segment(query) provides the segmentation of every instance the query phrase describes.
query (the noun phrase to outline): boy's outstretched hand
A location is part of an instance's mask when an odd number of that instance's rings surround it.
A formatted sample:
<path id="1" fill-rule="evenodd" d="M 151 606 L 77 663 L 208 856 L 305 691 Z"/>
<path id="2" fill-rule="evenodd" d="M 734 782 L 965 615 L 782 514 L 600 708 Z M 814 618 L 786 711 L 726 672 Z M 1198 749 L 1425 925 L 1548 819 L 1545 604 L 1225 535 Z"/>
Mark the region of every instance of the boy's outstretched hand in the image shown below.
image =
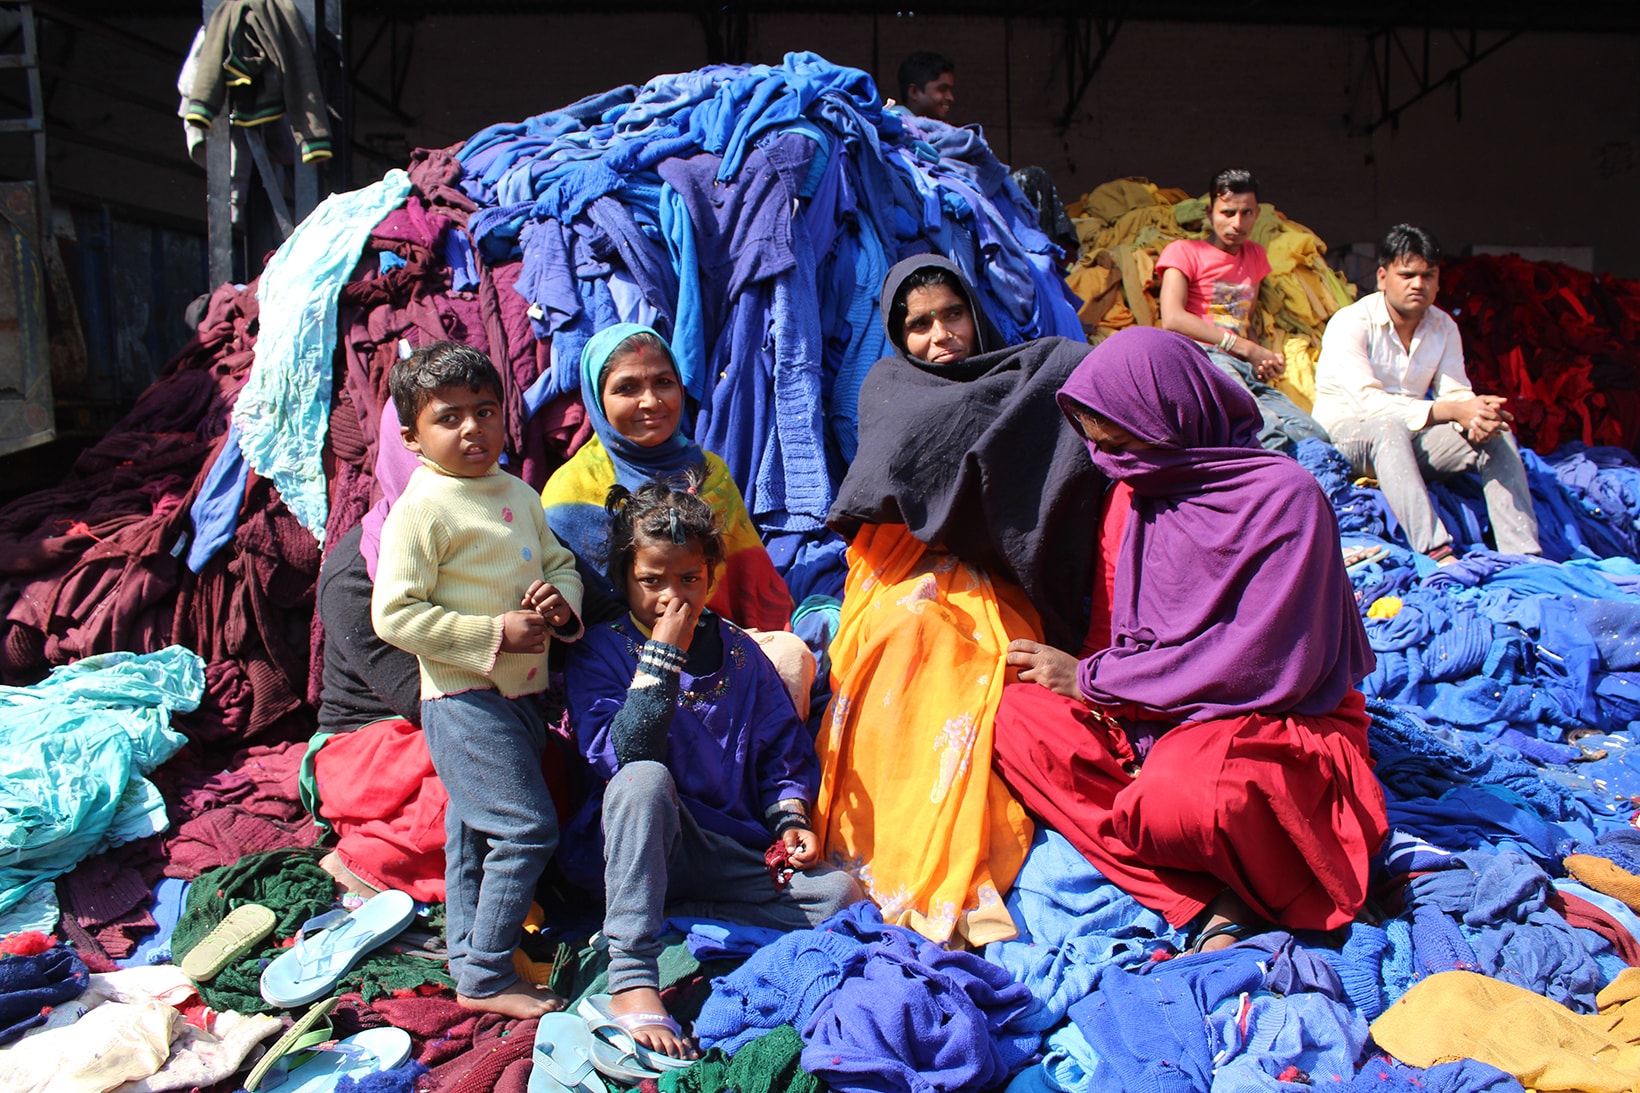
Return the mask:
<path id="1" fill-rule="evenodd" d="M 537 612 L 553 629 L 564 629 L 574 621 L 574 611 L 553 584 L 537 579 L 527 589 L 522 599 L 522 607 Z"/>
<path id="2" fill-rule="evenodd" d="M 819 840 L 814 832 L 806 828 L 794 827 L 783 832 L 781 838 L 786 850 L 789 863 L 792 868 L 802 870 L 816 865 L 820 860 Z"/>
<path id="3" fill-rule="evenodd" d="M 547 620 L 534 609 L 509 611 L 502 616 L 503 630 L 500 652 L 513 653 L 540 653 L 545 651 L 547 636 Z"/>

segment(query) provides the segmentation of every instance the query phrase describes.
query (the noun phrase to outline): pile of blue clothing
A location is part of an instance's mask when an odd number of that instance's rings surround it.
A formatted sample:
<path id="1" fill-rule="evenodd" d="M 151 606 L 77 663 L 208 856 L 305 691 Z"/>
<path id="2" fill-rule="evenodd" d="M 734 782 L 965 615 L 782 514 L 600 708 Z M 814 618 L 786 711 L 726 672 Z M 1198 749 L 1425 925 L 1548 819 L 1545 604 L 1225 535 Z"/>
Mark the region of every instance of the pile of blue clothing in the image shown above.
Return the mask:
<path id="1" fill-rule="evenodd" d="M 594 331 L 624 320 L 652 325 L 668 338 L 698 412 L 691 431 L 696 440 L 725 460 L 765 533 L 820 530 L 838 477 L 856 450 L 857 391 L 867 369 L 887 352 L 876 297 L 888 268 L 902 257 L 930 250 L 951 258 L 976 287 L 982 306 L 1009 343 L 1044 335 L 1083 336 L 1074 298 L 1059 275 L 1060 250 L 1036 228 L 1036 214 L 977 131 L 887 111 L 866 73 L 793 52 L 778 66 L 713 66 L 611 90 L 518 123 L 489 126 L 461 146 L 462 188 L 478 205 L 466 235 L 451 233 L 446 255 L 456 273 L 472 266 L 471 245 L 490 263 L 523 260 L 515 291 L 527 299 L 535 336 L 551 346 L 550 365 L 524 396 L 530 412 L 577 386 L 579 353 Z"/>

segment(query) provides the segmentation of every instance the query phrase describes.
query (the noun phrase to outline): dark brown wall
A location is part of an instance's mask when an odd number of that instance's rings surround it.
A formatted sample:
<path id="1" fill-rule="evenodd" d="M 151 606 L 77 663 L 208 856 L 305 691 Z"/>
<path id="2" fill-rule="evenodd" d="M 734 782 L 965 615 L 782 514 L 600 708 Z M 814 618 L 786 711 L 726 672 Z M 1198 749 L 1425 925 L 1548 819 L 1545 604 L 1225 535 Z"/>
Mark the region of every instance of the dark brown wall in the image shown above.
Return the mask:
<path id="1" fill-rule="evenodd" d="M 775 61 L 788 49 L 806 49 L 889 76 L 903 54 L 920 45 L 940 49 L 959 60 L 956 120 L 981 124 L 1003 158 L 1048 167 L 1068 197 L 1127 173 L 1197 191 L 1220 165 L 1245 164 L 1260 174 L 1267 198 L 1336 245 L 1374 239 L 1388 223 L 1404 219 L 1429 225 L 1454 251 L 1470 244 L 1594 247 L 1596 268 L 1640 278 L 1640 37 L 1564 34 L 1523 35 L 1469 71 L 1461 83 L 1462 118 L 1450 87 L 1405 111 L 1398 127 L 1352 136 L 1345 117 L 1365 105 L 1366 35 L 1345 29 L 1151 23 L 1125 24 L 1066 133 L 1054 125 L 1065 106 L 1062 28 L 1058 21 L 766 14 L 752 18 L 749 45 L 754 60 Z M 411 146 L 452 144 L 489 123 L 519 119 L 621 83 L 700 66 L 708 56 L 701 28 L 689 15 L 603 16 L 429 17 L 416 24 L 413 59 L 402 105 L 416 122 L 407 126 L 360 98 L 355 103 L 357 136 L 386 157 L 356 160 L 355 182 L 373 177 Z M 176 170 L 53 140 L 50 161 L 54 186 L 188 219 L 202 220 L 203 178 L 181 163 L 181 123 L 102 94 L 61 87 L 51 108 L 83 134 L 174 159 Z M 122 52 L 81 36 L 76 64 L 94 56 L 100 73 L 150 100 L 173 100 L 175 72 L 148 57 Z M 179 21 L 141 20 L 120 25 L 182 52 L 193 28 Z M 0 148 L 0 171 L 27 173 L 10 137 Z M 381 52 L 360 74 L 374 86 L 385 85 Z M 359 19 L 353 37 L 360 44 L 375 25 Z"/>

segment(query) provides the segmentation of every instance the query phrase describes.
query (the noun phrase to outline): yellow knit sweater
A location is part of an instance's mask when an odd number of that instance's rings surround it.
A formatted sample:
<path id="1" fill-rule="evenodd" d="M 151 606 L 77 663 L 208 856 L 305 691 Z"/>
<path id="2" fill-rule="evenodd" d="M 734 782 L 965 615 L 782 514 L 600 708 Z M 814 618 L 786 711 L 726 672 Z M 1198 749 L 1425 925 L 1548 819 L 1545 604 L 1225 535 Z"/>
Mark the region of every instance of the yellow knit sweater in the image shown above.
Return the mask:
<path id="1" fill-rule="evenodd" d="M 503 613 L 520 608 L 524 592 L 536 578 L 555 585 L 578 617 L 560 638 L 578 638 L 582 588 L 571 552 L 562 546 L 548 528 L 538 497 L 524 482 L 498 467 L 478 479 L 453 476 L 424 460 L 384 522 L 372 606 L 372 622 L 381 639 L 418 656 L 423 700 L 482 687 L 512 697 L 539 692 L 547 686 L 546 654 L 500 653 Z"/>

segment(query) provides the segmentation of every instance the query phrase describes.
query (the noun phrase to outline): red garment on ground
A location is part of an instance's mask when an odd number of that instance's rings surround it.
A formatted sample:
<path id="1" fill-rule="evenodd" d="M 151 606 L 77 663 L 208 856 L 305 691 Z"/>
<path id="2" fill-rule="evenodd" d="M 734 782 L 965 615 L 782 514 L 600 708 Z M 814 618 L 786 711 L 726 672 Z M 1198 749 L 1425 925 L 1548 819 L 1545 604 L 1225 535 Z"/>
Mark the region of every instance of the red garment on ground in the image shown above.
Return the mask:
<path id="1" fill-rule="evenodd" d="M 1126 771 L 1135 756 L 1125 734 L 1112 718 L 1032 683 L 1006 686 L 995 723 L 994 764 L 1006 783 L 1027 809 L 1065 836 L 1102 874 L 1176 926 L 1185 925 L 1227 886 L 1269 922 L 1288 928 L 1329 929 L 1349 923 L 1367 896 L 1368 860 L 1388 831 L 1383 798 L 1369 761 L 1364 697 L 1352 690 L 1334 714 L 1320 717 L 1249 715 L 1176 726 L 1156 741 L 1136 778 Z"/>
<path id="2" fill-rule="evenodd" d="M 373 723 L 354 732 L 330 737 L 317 753 L 314 767 L 320 801 L 319 812 L 338 834 L 337 853 L 349 870 L 374 888 L 403 890 L 419 901 L 443 902 L 445 894 L 444 822 L 448 796 L 431 763 L 422 732 L 406 720 L 396 718 Z"/>
<path id="3" fill-rule="evenodd" d="M 1569 892 L 1551 891 L 1547 899 L 1548 906 L 1565 918 L 1570 925 L 1589 929 L 1609 941 L 1618 955 L 1630 966 L 1640 966 L 1640 942 L 1613 916 L 1604 909 L 1581 897 Z"/>
<path id="4" fill-rule="evenodd" d="M 355 731 L 331 736 L 315 755 L 314 769 L 320 814 L 338 834 L 337 852 L 343 863 L 359 878 L 378 889 L 397 888 L 418 900 L 442 903 L 445 897 L 445 815 L 449 797 L 435 771 L 421 730 L 402 718 L 374 722 Z M 573 802 L 567 762 L 555 736 L 550 736 L 542 758 L 542 770 L 561 825 L 568 820 Z"/>
<path id="5" fill-rule="evenodd" d="M 225 770 L 213 771 L 216 759 L 185 750 L 167 766 L 166 774 L 177 779 L 169 796 L 177 799 L 172 814 L 177 827 L 164 837 L 165 875 L 190 879 L 208 870 L 230 864 L 249 854 L 267 850 L 312 847 L 320 833 L 297 801 L 297 777 L 305 745 L 298 742 L 269 746 L 252 746 L 234 754 Z"/>

